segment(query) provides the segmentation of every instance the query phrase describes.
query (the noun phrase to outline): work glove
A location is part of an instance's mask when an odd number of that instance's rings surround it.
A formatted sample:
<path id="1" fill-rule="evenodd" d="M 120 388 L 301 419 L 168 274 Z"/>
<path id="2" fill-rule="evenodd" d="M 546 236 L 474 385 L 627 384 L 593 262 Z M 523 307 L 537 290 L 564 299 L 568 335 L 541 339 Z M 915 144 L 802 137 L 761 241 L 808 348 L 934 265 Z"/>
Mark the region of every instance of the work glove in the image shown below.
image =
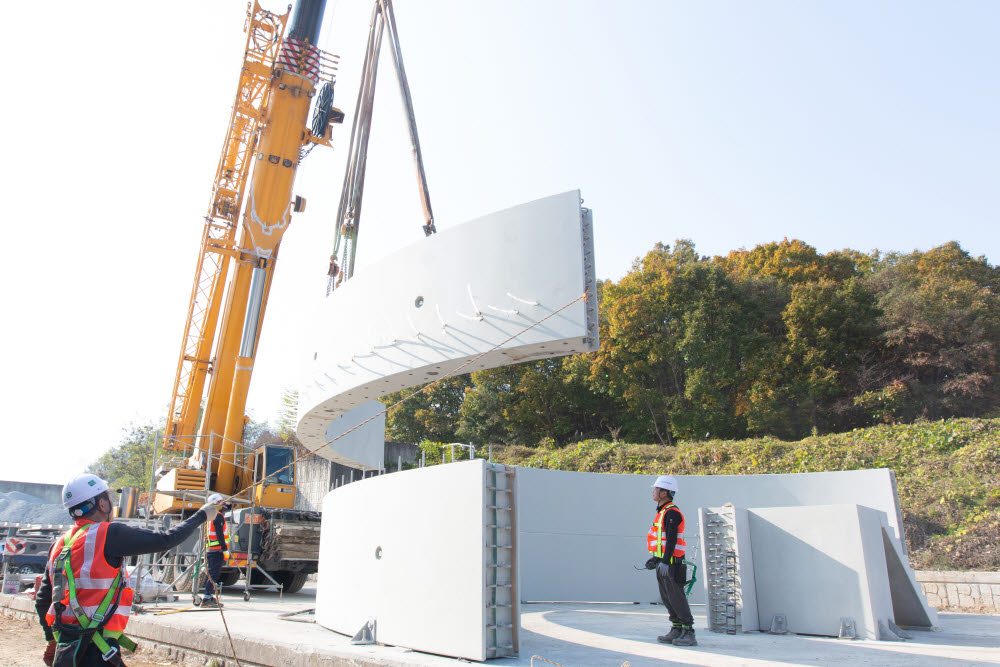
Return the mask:
<path id="1" fill-rule="evenodd" d="M 43 655 L 43 660 L 44 664 L 48 667 L 52 667 L 55 655 L 57 642 L 54 640 L 50 640 L 47 645 Z"/>
<path id="2" fill-rule="evenodd" d="M 228 561 L 230 558 L 230 553 L 228 550 L 224 550 L 222 554 L 223 556 L 224 561 Z"/>
<path id="3" fill-rule="evenodd" d="M 646 561 L 645 566 L 646 570 L 651 570 L 655 569 L 660 562 L 660 559 L 656 557 L 652 557 Z"/>
<path id="4" fill-rule="evenodd" d="M 212 522 L 217 515 L 219 511 L 219 507 L 214 504 L 205 504 L 199 509 L 205 512 L 207 519 L 208 523 Z"/>

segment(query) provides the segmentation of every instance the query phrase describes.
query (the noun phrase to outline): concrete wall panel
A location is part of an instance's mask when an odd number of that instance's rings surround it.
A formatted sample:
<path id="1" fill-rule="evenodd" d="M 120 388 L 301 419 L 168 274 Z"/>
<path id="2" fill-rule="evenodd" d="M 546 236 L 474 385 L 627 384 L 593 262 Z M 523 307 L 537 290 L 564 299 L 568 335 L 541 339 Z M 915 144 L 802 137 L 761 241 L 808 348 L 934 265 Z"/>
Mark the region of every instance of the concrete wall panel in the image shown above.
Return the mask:
<path id="1" fill-rule="evenodd" d="M 306 333 L 304 378 L 300 388 L 298 436 L 304 445 L 315 451 L 327 443 L 329 423 L 352 408 L 390 392 L 428 382 L 442 376 L 500 344 L 497 349 L 466 368 L 463 372 L 599 349 L 591 214 L 580 206 L 580 192 L 572 191 L 505 210 L 435 234 L 361 271 L 326 299 Z M 339 451 L 336 444 L 320 454 L 343 462 L 353 458 Z M 556 313 L 588 291 L 590 296 Z M 552 315 L 541 324 L 525 332 L 526 327 Z"/>
<path id="2" fill-rule="evenodd" d="M 385 449 L 385 404 L 373 399 L 356 406 L 328 424 L 324 434 L 324 442 L 333 442 L 324 448 L 317 454 L 337 463 L 357 468 L 378 469 L 384 461 Z"/>
<path id="3" fill-rule="evenodd" d="M 655 476 L 598 474 L 518 468 L 519 502 L 521 509 L 518 537 L 524 566 L 521 573 L 521 599 L 531 601 L 601 601 L 648 602 L 659 601 L 653 573 L 635 571 L 647 558 L 644 539 L 655 512 L 650 492 Z M 686 516 L 688 545 L 697 544 L 699 531 L 698 507 L 717 507 L 731 502 L 738 507 L 771 507 L 849 503 L 863 505 L 885 512 L 890 535 L 898 541 L 901 531 L 891 470 L 872 470 L 774 475 L 720 476 L 678 476 L 680 491 L 675 500 Z M 704 579 L 692 591 L 692 602 L 705 603 Z M 698 553 L 699 568 L 703 563 Z"/>
<path id="4" fill-rule="evenodd" d="M 484 634 L 485 595 L 484 590 L 484 462 L 480 460 L 411 470 L 367 479 L 332 490 L 324 501 L 317 599 L 317 622 L 325 627 L 351 636 L 371 618 L 376 619 L 376 634 L 379 642 L 474 660 L 486 658 Z"/>
<path id="5" fill-rule="evenodd" d="M 878 639 L 877 618 L 891 617 L 891 605 L 881 543 L 881 527 L 877 514 L 872 510 L 854 505 L 827 505 L 804 508 L 756 508 L 748 510 L 755 568 L 754 572 L 760 630 L 768 630 L 775 614 L 785 614 L 790 632 L 837 636 L 842 616 L 854 618 L 859 638 Z"/>

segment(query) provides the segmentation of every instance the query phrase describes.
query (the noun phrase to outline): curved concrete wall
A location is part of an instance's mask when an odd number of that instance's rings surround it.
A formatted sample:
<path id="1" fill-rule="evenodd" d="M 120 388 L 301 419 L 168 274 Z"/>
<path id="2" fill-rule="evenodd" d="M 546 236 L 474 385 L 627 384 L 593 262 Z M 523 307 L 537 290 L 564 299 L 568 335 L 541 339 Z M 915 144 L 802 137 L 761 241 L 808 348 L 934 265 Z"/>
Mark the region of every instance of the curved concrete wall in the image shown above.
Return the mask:
<path id="1" fill-rule="evenodd" d="M 640 567 L 648 557 L 644 539 L 656 512 L 650 490 L 656 476 L 585 473 L 518 468 L 518 540 L 521 563 L 521 599 L 528 601 L 578 601 L 659 602 L 653 573 L 634 570 L 633 565 Z M 886 469 L 775 475 L 717 476 L 677 476 L 679 488 L 675 501 L 685 515 L 687 544 L 690 551 L 697 543 L 700 530 L 698 507 L 717 507 L 730 502 L 738 507 L 793 507 L 805 505 L 857 504 L 885 512 L 894 537 L 899 541 L 901 525 L 893 473 Z M 692 602 L 705 603 L 704 578 L 692 591 Z"/>
<path id="2" fill-rule="evenodd" d="M 496 636 L 490 625 L 491 576 L 497 556 L 488 546 L 496 541 L 488 525 L 496 521 L 489 512 L 492 465 L 476 460 L 373 477 L 332 490 L 324 500 L 316 615 L 319 625 L 352 636 L 370 619 L 375 619 L 377 642 L 479 661 L 491 656 L 489 649 Z M 511 559 L 510 550 L 501 558 Z"/>
<path id="3" fill-rule="evenodd" d="M 479 460 L 423 468 L 367 479 L 331 491 L 324 503 L 316 620 L 323 626 L 352 635 L 370 618 L 377 618 L 378 641 L 448 655 L 480 660 L 484 654 L 484 583 L 489 583 L 490 561 L 483 549 L 496 541 L 487 535 L 489 499 L 488 464 Z M 655 512 L 650 489 L 656 476 L 579 473 L 515 467 L 512 502 L 515 531 L 510 563 L 515 563 L 515 601 L 660 602 L 653 572 L 634 570 L 648 558 L 644 539 Z M 701 564 L 701 554 L 694 553 L 701 529 L 698 508 L 733 504 L 739 507 L 793 507 L 825 505 L 860 505 L 884 514 L 889 537 L 899 549 L 901 523 L 892 471 L 883 469 L 843 472 L 738 476 L 679 476 L 677 502 L 686 517 L 686 536 L 691 560 Z M 705 603 L 705 574 L 702 569 L 690 599 L 694 603 Z"/>
<path id="4" fill-rule="evenodd" d="M 300 388 L 298 438 L 314 451 L 327 445 L 330 423 L 352 408 L 390 392 L 426 383 L 442 376 L 497 345 L 504 343 L 462 372 L 598 349 L 597 309 L 590 212 L 580 207 L 580 191 L 572 191 L 501 211 L 429 237 L 356 274 L 325 301 L 307 335 L 304 381 Z M 320 454 L 356 468 L 364 464 L 359 455 L 339 452 L 335 443 Z M 517 333 L 589 292 L 589 298 L 575 303 L 529 331 Z"/>

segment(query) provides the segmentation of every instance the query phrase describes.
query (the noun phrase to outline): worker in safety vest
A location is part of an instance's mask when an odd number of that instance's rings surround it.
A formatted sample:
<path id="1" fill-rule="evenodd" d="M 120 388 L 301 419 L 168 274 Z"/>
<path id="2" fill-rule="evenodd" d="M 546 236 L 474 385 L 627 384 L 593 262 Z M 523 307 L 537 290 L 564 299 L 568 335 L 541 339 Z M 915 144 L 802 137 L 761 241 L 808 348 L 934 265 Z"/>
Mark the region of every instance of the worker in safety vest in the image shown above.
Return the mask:
<path id="1" fill-rule="evenodd" d="M 206 527 L 206 562 L 208 575 L 205 581 L 204 593 L 201 605 L 203 607 L 222 606 L 215 596 L 224 560 L 228 558 L 229 537 L 228 524 L 221 510 Z M 223 496 L 219 494 L 213 494 L 208 497 L 208 502 L 218 506 L 224 511 L 228 508 L 223 503 Z"/>
<path id="2" fill-rule="evenodd" d="M 113 505 L 108 484 L 94 474 L 81 474 L 63 486 L 63 505 L 68 511 L 75 525 L 55 542 L 49 554 L 49 559 L 35 605 L 48 643 L 43 660 L 48 667 L 93 667 L 109 665 L 124 666 L 119 648 L 134 650 L 136 644 L 123 634 L 130 616 L 133 593 L 129 586 L 124 558 L 165 551 L 183 542 L 205 521 L 215 517 L 219 507 L 207 503 L 185 522 L 166 532 L 141 528 L 121 523 L 112 523 Z"/>
<path id="3" fill-rule="evenodd" d="M 661 599 L 667 610 L 673 627 L 668 634 L 656 637 L 659 642 L 682 646 L 696 646 L 697 642 L 693 628 L 693 619 L 684 590 L 686 582 L 686 567 L 684 563 L 686 544 L 684 537 L 685 518 L 672 500 L 679 489 L 674 477 L 665 475 L 657 478 L 654 484 L 652 497 L 657 505 L 657 512 L 652 526 L 647 535 L 647 549 L 653 555 L 646 563 L 646 569 L 655 569 Z"/>

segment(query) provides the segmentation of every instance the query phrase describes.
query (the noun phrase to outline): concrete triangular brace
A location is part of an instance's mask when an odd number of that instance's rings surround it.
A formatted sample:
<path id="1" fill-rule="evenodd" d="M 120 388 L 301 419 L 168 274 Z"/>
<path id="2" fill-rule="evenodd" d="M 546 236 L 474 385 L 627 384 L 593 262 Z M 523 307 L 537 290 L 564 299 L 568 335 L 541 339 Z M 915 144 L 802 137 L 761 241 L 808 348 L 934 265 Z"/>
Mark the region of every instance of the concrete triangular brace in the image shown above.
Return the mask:
<path id="1" fill-rule="evenodd" d="M 368 620 L 366 624 L 355 634 L 351 640 L 351 644 L 356 645 L 364 645 L 376 643 L 376 619 L 373 618 Z"/>
<path id="2" fill-rule="evenodd" d="M 902 639 L 911 639 L 912 637 L 910 634 L 904 631 L 900 628 L 891 620 L 887 620 L 887 624 L 889 629 L 896 635 Z"/>
<path id="3" fill-rule="evenodd" d="M 772 634 L 783 634 L 788 633 L 787 621 L 785 614 L 775 614 L 772 620 L 772 623 L 769 632 Z"/>
<path id="4" fill-rule="evenodd" d="M 840 626 L 839 639 L 857 639 L 856 625 L 853 618 L 845 617 L 840 618 Z"/>
<path id="5" fill-rule="evenodd" d="M 880 620 L 878 623 L 879 629 L 879 639 L 885 641 L 904 641 L 904 638 L 898 635 L 884 623 Z M 894 627 L 896 626 L 889 621 L 890 626 Z"/>

